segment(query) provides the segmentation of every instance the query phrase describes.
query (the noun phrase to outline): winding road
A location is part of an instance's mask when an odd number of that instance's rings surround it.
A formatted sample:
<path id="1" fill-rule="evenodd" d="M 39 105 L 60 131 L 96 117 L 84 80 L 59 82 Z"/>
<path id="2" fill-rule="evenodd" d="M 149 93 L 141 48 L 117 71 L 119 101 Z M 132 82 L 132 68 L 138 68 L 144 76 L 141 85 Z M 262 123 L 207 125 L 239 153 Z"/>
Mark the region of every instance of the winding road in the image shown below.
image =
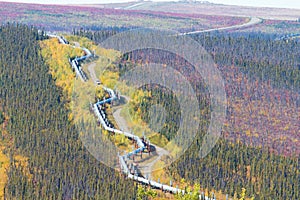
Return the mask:
<path id="1" fill-rule="evenodd" d="M 131 9 L 135 7 L 141 6 L 142 5 L 146 3 L 142 2 L 139 2 L 141 3 L 137 3 L 133 5 L 131 5 L 123 8 L 121 9 L 127 10 Z"/>
<path id="2" fill-rule="evenodd" d="M 103 86 L 103 88 L 110 96 L 110 98 L 98 102 L 92 105 L 92 108 L 99 121 L 102 125 L 104 129 L 115 133 L 122 134 L 136 142 L 138 148 L 122 156 L 118 155 L 121 168 L 122 172 L 127 175 L 127 177 L 136 181 L 143 184 L 150 185 L 155 188 L 156 188 L 173 193 L 185 193 L 185 191 L 168 185 L 157 182 L 151 180 L 151 172 L 154 165 L 164 156 L 170 155 L 168 151 L 160 147 L 152 145 L 151 146 L 155 146 L 155 151 L 150 153 L 150 155 L 145 159 L 138 160 L 139 168 L 144 176 L 145 177 L 140 176 L 136 173 L 132 173 L 129 166 L 130 162 L 127 161 L 130 157 L 142 152 L 148 148 L 144 145 L 151 145 L 149 143 L 143 143 L 141 139 L 137 136 L 131 133 L 130 132 L 125 119 L 121 115 L 121 107 L 117 108 L 113 113 L 113 117 L 114 117 L 118 125 L 121 130 L 118 130 L 111 127 L 106 118 L 105 115 L 101 109 L 101 104 L 109 103 L 117 98 L 117 97 L 112 89 Z M 252 17 L 249 22 L 243 24 L 226 27 L 217 28 L 205 30 L 195 31 L 178 34 L 181 35 L 189 35 L 193 34 L 209 32 L 221 30 L 229 30 L 248 27 L 262 22 L 260 18 Z M 76 74 L 80 77 L 83 82 L 87 81 L 79 63 L 80 62 L 92 56 L 91 52 L 87 49 L 79 46 L 79 43 L 75 42 L 74 47 L 80 48 L 85 51 L 86 55 L 81 57 L 70 60 L 70 63 L 75 70 Z M 96 84 L 98 80 L 95 71 L 96 62 L 92 62 L 92 63 L 88 65 L 87 69 L 93 82 Z M 54 37 L 58 39 L 60 43 L 66 45 L 67 43 L 64 38 L 56 35 L 50 34 L 46 34 L 50 37 Z M 215 198 L 210 198 L 206 196 L 199 195 L 199 199 L 203 199 L 208 200 L 212 199 L 215 200 Z M 121 96 L 128 102 L 130 99 L 125 96 Z M 140 4 L 136 4 L 130 7 L 132 8 L 133 6 L 137 6 Z"/>
<path id="3" fill-rule="evenodd" d="M 157 146 L 153 144 L 152 145 L 155 149 L 155 151 L 150 154 L 148 159 L 146 160 L 147 162 L 140 161 L 139 164 L 139 169 L 142 173 L 144 177 L 148 177 L 150 180 L 151 176 L 151 173 L 155 164 L 156 163 L 165 155 L 169 155 L 169 152 L 163 148 Z M 113 116 L 118 126 L 121 130 L 126 132 L 130 132 L 130 130 L 125 119 L 124 118 L 121 114 L 122 106 L 120 106 L 113 112 Z M 87 66 L 87 69 L 93 82 L 96 84 L 97 78 L 95 71 L 96 64 L 97 63 L 93 62 Z M 122 95 L 121 94 L 121 98 L 124 98 L 127 104 L 130 100 L 129 96 Z M 74 43 L 76 47 L 80 47 L 78 43 Z"/>
<path id="4" fill-rule="evenodd" d="M 139 162 L 139 168 L 141 171 L 144 177 L 148 177 L 150 180 L 151 176 L 151 173 L 155 164 L 156 163 L 161 159 L 163 155 L 169 155 L 169 152 L 163 148 L 157 146 L 153 144 L 152 145 L 155 149 L 155 151 L 151 153 L 148 157 L 146 161 L 151 160 L 148 162 L 142 162 L 144 161 Z M 130 132 L 130 130 L 127 125 L 127 123 L 123 116 L 121 114 L 122 107 L 118 107 L 113 113 L 113 116 L 116 121 L 119 128 L 124 131 L 129 132 Z M 130 97 L 124 96 L 122 94 L 121 98 L 122 96 L 126 101 L 126 103 L 128 103 L 130 99 L 128 98 Z"/>
<path id="5" fill-rule="evenodd" d="M 144 161 L 139 162 L 139 168 L 141 171 L 144 177 L 152 178 L 151 177 L 151 173 L 156 162 L 157 162 L 161 159 L 163 155 L 169 155 L 169 152 L 163 148 L 157 146 L 153 144 L 152 145 L 155 149 L 156 150 L 150 154 L 152 155 L 149 155 L 149 159 L 146 161 L 151 160 L 148 162 L 142 162 Z M 130 132 L 130 130 L 125 119 L 124 118 L 121 114 L 122 106 L 120 106 L 113 112 L 113 116 L 118 126 L 121 130 L 126 132 Z M 93 82 L 96 84 L 97 79 L 98 81 L 95 71 L 96 62 L 93 62 L 87 66 L 87 69 Z M 122 95 L 121 94 L 121 98 L 124 98 L 127 104 L 130 100 L 129 96 Z M 80 44 L 75 45 L 78 47 L 79 45 Z"/>
<path id="6" fill-rule="evenodd" d="M 262 19 L 256 17 L 252 17 L 251 16 L 250 21 L 249 21 L 243 24 L 241 24 L 225 27 L 216 28 L 204 30 L 195 31 L 187 32 L 179 34 L 177 35 L 189 35 L 203 33 L 217 31 L 229 30 L 233 30 L 243 28 L 249 27 L 260 23 L 262 22 Z"/>

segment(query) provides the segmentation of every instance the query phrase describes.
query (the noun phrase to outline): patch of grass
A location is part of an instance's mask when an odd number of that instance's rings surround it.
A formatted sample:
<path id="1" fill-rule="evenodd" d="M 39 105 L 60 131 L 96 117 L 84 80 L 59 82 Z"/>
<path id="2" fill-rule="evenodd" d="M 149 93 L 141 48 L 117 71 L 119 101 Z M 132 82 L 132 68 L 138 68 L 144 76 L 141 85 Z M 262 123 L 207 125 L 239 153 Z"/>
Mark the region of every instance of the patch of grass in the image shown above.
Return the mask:
<path id="1" fill-rule="evenodd" d="M 171 140 L 171 141 L 167 143 L 168 144 L 164 147 L 170 154 L 170 156 L 174 157 L 178 157 L 178 155 L 182 154 L 183 149 L 179 146 L 175 144 L 175 141 Z"/>
<path id="2" fill-rule="evenodd" d="M 129 111 L 130 107 L 128 104 L 124 106 L 121 111 L 121 115 L 125 120 L 127 123 L 129 129 L 133 131 L 135 135 L 137 135 L 141 137 L 143 134 L 143 133 L 147 136 L 154 133 L 147 127 L 147 126 L 145 122 L 144 122 L 140 119 L 133 119 L 133 117 L 131 116 Z"/>
<path id="3" fill-rule="evenodd" d="M 163 135 L 158 133 L 154 133 L 148 136 L 149 140 L 150 138 L 151 143 L 161 147 L 164 147 L 169 142 L 167 138 Z"/>

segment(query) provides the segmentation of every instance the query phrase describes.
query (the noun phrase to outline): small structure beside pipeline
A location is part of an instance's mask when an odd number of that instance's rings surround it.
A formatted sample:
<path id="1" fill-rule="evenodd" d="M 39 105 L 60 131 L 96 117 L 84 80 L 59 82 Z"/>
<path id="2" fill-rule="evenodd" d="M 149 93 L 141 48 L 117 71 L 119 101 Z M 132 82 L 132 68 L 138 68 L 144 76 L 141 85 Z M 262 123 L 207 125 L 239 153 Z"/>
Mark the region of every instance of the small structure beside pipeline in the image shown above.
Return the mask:
<path id="1" fill-rule="evenodd" d="M 99 122 L 105 130 L 115 133 L 122 134 L 128 138 L 134 140 L 136 143 L 138 148 L 124 155 L 118 155 L 121 172 L 129 178 L 142 184 L 146 185 L 150 185 L 151 187 L 175 194 L 180 193 L 184 194 L 186 190 L 183 190 L 168 185 L 151 180 L 138 175 L 136 170 L 132 173 L 130 169 L 127 164 L 127 160 L 132 156 L 142 152 L 147 148 L 142 140 L 137 136 L 133 134 L 113 128 L 102 109 L 102 106 L 106 103 L 110 103 L 118 98 L 115 93 L 112 89 L 103 86 L 103 89 L 108 93 L 110 97 L 106 99 L 99 101 L 91 105 L 93 111 Z M 79 62 L 80 62 L 92 56 L 92 54 L 87 48 L 82 48 L 86 55 L 76 58 L 72 59 L 68 59 L 77 76 L 84 82 L 88 80 L 85 74 L 81 68 Z M 60 43 L 65 45 L 69 44 L 67 40 L 61 36 L 50 34 L 46 34 L 50 37 L 53 37 L 58 39 Z M 202 193 L 199 197 L 200 200 L 216 200 L 215 197 L 211 198 L 207 197 Z M 228 196 L 225 198 L 228 199 Z M 147 144 L 150 145 L 150 143 Z"/>

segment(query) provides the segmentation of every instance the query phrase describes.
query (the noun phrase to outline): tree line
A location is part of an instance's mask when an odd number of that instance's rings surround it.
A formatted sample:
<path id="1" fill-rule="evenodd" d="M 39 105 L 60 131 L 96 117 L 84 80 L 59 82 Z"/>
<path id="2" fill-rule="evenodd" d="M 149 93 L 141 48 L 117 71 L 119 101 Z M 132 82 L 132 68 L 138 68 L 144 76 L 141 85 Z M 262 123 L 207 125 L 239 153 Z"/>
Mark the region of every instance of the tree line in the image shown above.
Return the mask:
<path id="1" fill-rule="evenodd" d="M 8 174 L 8 181 L 5 187 L 5 199 L 128 199 L 134 199 L 137 189 L 131 180 L 124 179 L 114 170 L 105 166 L 92 157 L 82 144 L 78 136 L 78 132 L 75 127 L 68 119 L 69 112 L 64 105 L 67 101 L 63 97 L 63 92 L 55 86 L 53 78 L 49 72 L 49 68 L 41 56 L 39 41 L 45 39 L 35 28 L 18 24 L 7 24 L 0 27 L 0 93 L 2 110 L 6 113 L 9 118 L 7 126 L 7 130 L 13 138 L 13 144 L 12 148 L 6 148 L 5 152 L 11 159 Z M 12 157 L 17 152 L 29 158 L 27 166 L 18 166 Z"/>
<path id="2" fill-rule="evenodd" d="M 132 52 L 124 56 L 117 67 L 121 74 L 137 64 L 145 65 L 150 62 L 156 62 L 173 66 L 188 78 L 197 92 L 204 115 L 201 119 L 200 127 L 196 138 L 191 146 L 182 157 L 167 168 L 171 177 L 184 178 L 204 188 L 219 190 L 230 195 L 240 197 L 246 188 L 246 196 L 253 196 L 257 199 L 299 199 L 300 184 L 299 159 L 297 155 L 291 156 L 279 155 L 272 152 L 270 146 L 265 146 L 260 142 L 254 145 L 250 145 L 247 138 L 242 134 L 245 130 L 223 129 L 224 138 L 220 139 L 212 150 L 205 158 L 201 158 L 199 151 L 202 140 L 206 132 L 209 121 L 209 94 L 199 75 L 194 73 L 193 68 L 190 64 L 174 55 L 148 49 Z M 229 119 L 232 113 L 231 107 L 235 107 L 237 100 L 254 106 L 259 101 L 280 106 L 280 110 L 290 109 L 296 111 L 300 103 L 299 93 L 300 79 L 299 40 L 293 40 L 288 43 L 284 41 L 276 41 L 272 35 L 265 35 L 257 33 L 250 33 L 228 34 L 218 33 L 214 34 L 200 34 L 194 37 L 208 52 L 213 58 L 225 79 L 225 87 L 229 106 L 227 117 L 230 126 L 240 122 Z M 149 116 L 147 112 L 152 104 L 162 104 L 167 111 L 169 120 L 164 126 L 169 128 L 162 132 L 168 139 L 172 139 L 178 126 L 177 120 L 179 116 L 177 104 L 171 93 L 165 90 L 147 86 L 143 89 L 151 90 L 152 98 L 146 97 L 132 106 L 134 110 L 139 109 L 141 118 L 147 121 Z M 82 31 L 80 34 L 101 42 L 109 33 Z M 283 131 L 280 127 L 274 126 L 269 122 L 264 125 L 271 128 L 270 137 Z M 224 136 L 228 131 L 234 138 L 230 140 Z M 276 115 L 278 121 L 287 120 L 280 115 Z M 243 142 L 240 140 L 244 137 Z"/>

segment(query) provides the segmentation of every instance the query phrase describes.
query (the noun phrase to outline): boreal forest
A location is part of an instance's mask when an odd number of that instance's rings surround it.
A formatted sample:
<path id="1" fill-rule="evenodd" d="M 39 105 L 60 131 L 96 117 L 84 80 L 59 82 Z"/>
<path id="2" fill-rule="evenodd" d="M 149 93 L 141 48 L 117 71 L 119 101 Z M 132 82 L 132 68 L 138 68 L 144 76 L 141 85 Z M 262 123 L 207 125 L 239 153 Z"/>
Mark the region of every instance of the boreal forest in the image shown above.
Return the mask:
<path id="1" fill-rule="evenodd" d="M 255 17 L 240 15 L 239 8 L 247 14 L 247 7 L 228 7 L 202 2 L 171 2 L 159 3 L 142 1 L 137 3 L 108 4 L 73 6 L 4 3 L 0 5 L 1 22 L 0 29 L 0 199 L 51 199 L 140 200 L 157 200 L 161 199 L 194 200 L 204 199 L 219 200 L 296 200 L 300 199 L 300 19 L 295 17 L 298 9 L 290 9 L 286 16 L 279 12 L 288 10 L 271 8 L 263 14 L 261 8 L 253 9 Z M 126 52 L 104 46 L 110 38 L 118 37 L 120 41 L 115 46 L 139 39 L 144 32 L 151 32 L 152 27 L 171 30 L 172 35 L 166 36 L 175 42 L 177 38 L 188 38 L 202 47 L 221 76 L 212 78 L 217 83 L 221 77 L 226 98 L 220 104 L 225 106 L 224 119 L 220 117 L 220 136 L 207 154 L 202 155 L 202 146 L 213 122 L 214 94 L 192 62 L 178 54 L 164 49 L 138 48 Z M 138 76 L 126 81 L 121 79 L 136 69 L 148 69 L 153 63 L 158 64 L 166 77 L 172 77 L 172 87 L 149 81 L 136 89 L 129 82 L 141 81 Z M 184 100 L 177 97 L 188 93 L 184 91 L 171 90 L 179 86 L 184 87 L 186 80 L 195 94 L 199 115 L 193 115 L 197 110 L 192 106 L 182 107 Z M 149 34 L 141 43 L 151 40 L 157 36 Z M 183 115 L 190 122 L 197 122 L 196 127 L 184 122 Z M 161 78 L 161 71 L 156 71 L 154 81 Z M 152 72 L 141 71 L 146 78 Z M 193 139 L 189 138 L 188 132 L 193 132 Z M 194 96 L 187 94 L 188 102 Z M 174 75 L 171 66 L 180 76 Z M 132 38 L 125 38 L 128 31 Z M 185 150 L 186 141 L 191 141 Z M 19 7 L 18 11 L 13 11 L 13 7 Z"/>

